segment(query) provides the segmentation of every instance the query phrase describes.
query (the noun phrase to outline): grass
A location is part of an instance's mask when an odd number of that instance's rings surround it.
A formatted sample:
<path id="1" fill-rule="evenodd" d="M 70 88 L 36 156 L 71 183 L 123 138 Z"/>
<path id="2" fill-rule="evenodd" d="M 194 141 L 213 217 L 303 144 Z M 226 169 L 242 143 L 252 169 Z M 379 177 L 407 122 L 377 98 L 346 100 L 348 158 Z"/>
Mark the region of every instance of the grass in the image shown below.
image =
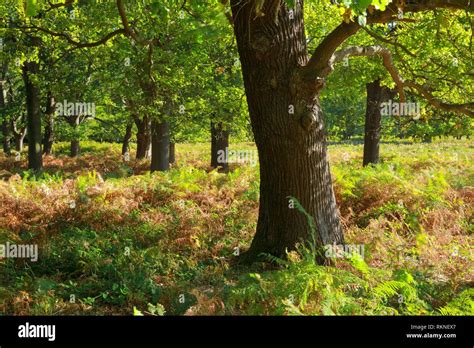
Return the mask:
<path id="1" fill-rule="evenodd" d="M 0 314 L 63 315 L 183 315 L 261 314 L 310 315 L 474 315 L 473 267 L 474 197 L 474 143 L 470 141 L 445 141 L 428 144 L 386 144 L 381 147 L 383 162 L 377 166 L 362 168 L 362 146 L 334 145 L 329 148 L 336 193 L 348 243 L 365 245 L 364 260 L 353 257 L 338 260 L 330 267 L 316 265 L 310 253 L 302 247 L 289 255 L 288 260 L 273 260 L 280 264 L 260 263 L 248 268 L 233 266 L 234 252 L 249 247 L 256 226 L 259 193 L 258 166 L 232 165 L 230 175 L 219 174 L 209 169 L 209 144 L 177 144 L 177 164 L 167 173 L 149 173 L 147 161 L 123 162 L 119 145 L 86 142 L 82 145 L 83 155 L 77 159 L 67 158 L 67 144 L 59 144 L 55 149 L 58 157 L 45 157 L 45 173 L 39 177 L 32 176 L 26 169 L 26 162 L 0 156 L 0 243 L 39 244 L 40 256 L 38 262 L 13 259 L 0 259 Z M 253 150 L 252 144 L 237 144 L 232 149 Z"/>

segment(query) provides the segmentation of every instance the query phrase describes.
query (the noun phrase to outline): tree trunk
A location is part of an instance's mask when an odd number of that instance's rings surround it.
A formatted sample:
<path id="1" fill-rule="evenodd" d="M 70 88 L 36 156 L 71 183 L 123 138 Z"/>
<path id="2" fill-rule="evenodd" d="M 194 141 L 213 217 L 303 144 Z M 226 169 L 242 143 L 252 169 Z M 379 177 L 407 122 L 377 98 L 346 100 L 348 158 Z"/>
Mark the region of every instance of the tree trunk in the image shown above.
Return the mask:
<path id="1" fill-rule="evenodd" d="M 10 142 L 11 137 L 9 125 L 7 120 L 4 119 L 2 122 L 2 126 L 3 146 L 3 150 L 6 156 L 10 156 L 11 155 L 11 151 Z"/>
<path id="2" fill-rule="evenodd" d="M 2 128 L 3 146 L 3 150 L 6 156 L 10 156 L 11 154 L 11 149 L 10 144 L 11 134 L 10 129 L 5 110 L 6 104 L 6 98 L 5 96 L 6 92 L 4 88 L 4 83 L 6 82 L 2 80 L 0 83 L 0 113 L 2 117 Z"/>
<path id="3" fill-rule="evenodd" d="M 74 137 L 71 141 L 70 144 L 70 157 L 74 158 L 79 156 L 80 150 L 80 141 L 78 138 L 77 133 L 77 129 L 80 124 L 80 116 L 78 115 L 76 116 L 70 116 L 69 120 L 71 125 L 74 129 L 73 133 Z"/>
<path id="4" fill-rule="evenodd" d="M 70 145 L 70 157 L 74 158 L 79 156 L 80 150 L 80 141 L 76 139 L 77 140 L 71 140 Z"/>
<path id="5" fill-rule="evenodd" d="M 27 121 L 28 145 L 28 168 L 36 171 L 40 171 L 43 165 L 42 160 L 42 151 L 41 144 L 42 140 L 41 133 L 41 119 L 39 95 L 39 87 L 31 80 L 30 75 L 38 74 L 39 67 L 37 62 L 33 61 L 29 62 L 25 62 L 22 69 L 23 71 L 23 77 L 25 85 L 26 95 Z"/>
<path id="6" fill-rule="evenodd" d="M 217 125 L 213 122 L 211 122 L 211 168 L 219 168 L 219 172 L 227 173 L 229 169 L 228 162 L 229 140 L 229 131 L 223 128 L 222 122 L 217 124 Z"/>
<path id="7" fill-rule="evenodd" d="M 151 166 L 150 168 L 151 172 L 156 171 L 167 171 L 169 168 L 169 156 L 170 150 L 169 148 L 170 140 L 169 123 L 165 121 L 161 122 L 154 120 L 152 122 L 152 151 Z"/>
<path id="8" fill-rule="evenodd" d="M 23 151 L 24 143 L 24 139 L 26 135 L 26 129 L 22 129 L 19 133 L 15 134 L 14 139 L 15 145 L 15 149 L 17 152 L 21 152 Z"/>
<path id="9" fill-rule="evenodd" d="M 20 136 L 15 136 L 14 143 L 15 141 L 15 151 L 20 152 L 24 151 L 23 150 L 24 138 Z"/>
<path id="10" fill-rule="evenodd" d="M 150 156 L 151 135 L 150 128 L 150 119 L 148 116 L 144 116 L 143 119 L 136 117 L 135 122 L 137 126 L 137 148 L 136 159 L 140 159 L 149 158 Z"/>
<path id="11" fill-rule="evenodd" d="M 51 155 L 52 151 L 52 147 L 54 139 L 53 140 L 54 134 L 54 122 L 55 102 L 54 98 L 51 92 L 48 92 L 47 96 L 46 105 L 46 110 L 45 114 L 46 118 L 45 132 L 43 142 L 43 153 L 46 155 Z"/>
<path id="12" fill-rule="evenodd" d="M 165 121 L 161 122 L 154 120 L 152 122 L 152 151 L 151 166 L 150 168 L 151 172 L 158 171 L 167 171 L 169 168 L 169 155 L 170 151 L 169 148 L 170 140 L 169 123 Z"/>
<path id="13" fill-rule="evenodd" d="M 382 103 L 386 102 L 395 95 L 395 92 L 380 84 L 380 79 L 366 84 L 367 95 L 366 104 L 365 127 L 364 145 L 363 166 L 366 166 L 370 164 L 377 164 L 379 161 L 380 133 L 381 129 L 381 111 Z"/>
<path id="14" fill-rule="evenodd" d="M 127 153 L 129 153 L 130 144 L 130 140 L 132 136 L 132 132 L 133 124 L 132 122 L 129 122 L 126 127 L 126 129 L 122 144 L 122 155 L 124 155 Z"/>
<path id="15" fill-rule="evenodd" d="M 367 95 L 366 104 L 365 127 L 364 145 L 363 166 L 367 166 L 369 164 L 375 164 L 379 162 L 379 148 L 381 124 L 381 108 L 380 110 L 382 99 L 382 88 L 380 84 L 380 80 L 376 80 L 366 84 Z"/>
<path id="16" fill-rule="evenodd" d="M 169 147 L 169 162 L 170 164 L 174 164 L 176 160 L 175 157 L 175 144 L 174 142 L 170 142 Z"/>
<path id="17" fill-rule="evenodd" d="M 315 239 L 317 246 L 335 243 L 343 243 L 343 233 L 333 189 L 327 154 L 326 140 L 319 100 L 319 94 L 322 87 L 314 82 L 310 85 L 304 78 L 304 66 L 308 60 L 303 15 L 302 2 L 297 0 L 293 12 L 289 11 L 284 1 L 266 1 L 262 9 L 266 16 L 256 16 L 253 2 L 237 0 L 231 0 L 234 23 L 234 29 L 241 61 L 247 99 L 251 121 L 260 160 L 260 207 L 256 233 L 250 248 L 243 258 L 243 262 L 254 261 L 262 252 L 284 257 L 286 250 L 294 250 L 298 243 L 310 243 L 313 239 L 306 216 L 297 210 L 289 197 L 295 197 L 312 217 L 316 224 Z"/>

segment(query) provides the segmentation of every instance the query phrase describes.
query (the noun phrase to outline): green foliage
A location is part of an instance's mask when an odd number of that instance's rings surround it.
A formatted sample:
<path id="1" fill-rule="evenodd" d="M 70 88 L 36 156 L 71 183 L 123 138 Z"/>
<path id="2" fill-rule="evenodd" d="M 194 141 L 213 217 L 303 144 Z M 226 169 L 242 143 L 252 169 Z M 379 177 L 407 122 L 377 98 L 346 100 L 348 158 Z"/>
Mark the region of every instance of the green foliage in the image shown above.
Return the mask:
<path id="1" fill-rule="evenodd" d="M 469 250 L 474 224 L 471 203 L 473 181 L 471 142 L 412 144 L 445 136 L 466 137 L 473 135 L 473 118 L 433 108 L 416 91 L 407 91 L 409 100 L 422 104 L 420 119 L 393 117 L 382 119 L 382 140 L 395 144 L 383 143 L 382 164 L 361 168 L 361 147 L 340 145 L 331 149 L 336 192 L 348 238 L 367 246 L 367 257 L 347 256 L 330 267 L 317 265 L 316 223 L 295 197 L 288 197 L 307 219 L 313 242 L 289 253 L 286 261 L 267 255 L 267 262 L 242 271 L 231 268 L 234 249 L 247 248 L 256 226 L 259 191 L 259 167 L 235 166 L 224 176 L 208 169 L 208 144 L 181 145 L 185 142 L 210 141 L 209 124 L 218 121 L 231 133 L 231 143 L 253 139 L 234 33 L 218 1 L 124 1 L 129 27 L 100 45 L 78 48 L 74 43 L 95 43 L 123 26 L 115 1 L 73 1 L 71 5 L 48 9 L 54 2 L 14 0 L 0 3 L 2 83 L 6 97 L 0 120 L 18 131 L 27 125 L 22 65 L 38 61 L 41 71 L 29 77 L 40 90 L 41 112 L 46 114 L 44 100 L 49 91 L 57 102 L 95 102 L 97 115 L 55 115 L 55 157 L 49 158 L 45 173 L 28 171 L 24 162 L 0 158 L 8 172 L 0 183 L 2 222 L 0 240 L 38 242 L 43 255 L 37 264 L 0 259 L 0 314 L 120 314 L 151 315 L 208 313 L 219 314 L 368 315 L 461 315 L 473 312 L 473 292 L 465 289 L 472 261 Z M 385 10 L 391 0 L 305 1 L 306 36 L 310 53 L 342 22 L 357 22 L 365 28 L 341 45 L 384 45 L 393 50 L 394 64 L 405 80 L 411 79 L 428 88 L 434 96 L 447 103 L 466 104 L 472 97 L 472 14 L 441 11 L 410 14 L 407 22 L 368 25 L 367 15 L 375 10 Z M 365 84 L 379 78 L 384 86 L 395 87 L 379 56 L 350 58 L 349 66 L 337 63 L 320 98 L 330 140 L 361 140 L 364 134 Z M 147 173 L 142 163 L 121 161 L 119 144 L 126 126 L 145 117 L 170 122 L 172 140 L 179 143 L 178 161 L 168 173 Z M 64 159 L 71 140 L 81 140 L 82 158 Z M 255 15 L 263 15 L 265 0 L 254 1 Z M 285 0 L 288 9 L 297 6 L 295 0 Z M 115 143 L 100 145 L 90 140 Z M 71 303 L 71 293 L 78 299 Z M 411 144 L 398 143 L 402 138 Z"/>
<path id="2" fill-rule="evenodd" d="M 419 297 L 417 284 L 406 270 L 394 272 L 390 278 L 390 272 L 370 268 L 360 258 L 354 269 L 363 272 L 363 278 L 354 273 L 331 267 L 317 265 L 306 258 L 297 258 L 293 261 L 285 264 L 285 268 L 277 271 L 269 271 L 257 274 L 250 274 L 239 278 L 238 285 L 228 287 L 226 293 L 230 313 L 236 312 L 254 315 L 368 315 L 414 315 L 427 314 L 430 306 Z M 401 273 L 407 276 L 401 277 Z"/>
<path id="3" fill-rule="evenodd" d="M 444 316 L 461 315 L 474 315 L 474 289 L 471 288 L 463 291 L 459 294 L 450 302 L 446 305 L 438 309 L 439 313 Z"/>
<path id="4" fill-rule="evenodd" d="M 472 260 L 469 252 L 470 206 L 459 194 L 473 183 L 468 167 L 472 157 L 470 143 L 461 142 L 403 145 L 384 145 L 385 158 L 390 158 L 390 162 L 364 168 L 360 167 L 361 147 L 338 145 L 329 148 L 342 217 L 346 223 L 346 243 L 365 244 L 364 259 L 356 254 L 336 261 L 332 266 L 317 265 L 313 245 L 302 246 L 283 260 L 268 256 L 267 262 L 248 268 L 235 268 L 230 264 L 237 246 L 243 251 L 249 244 L 256 225 L 258 196 L 258 167 L 238 166 L 228 176 L 206 171 L 208 144 L 178 144 L 179 163 L 167 173 L 114 176 L 104 174 L 117 172 L 116 161 L 107 162 L 106 153 L 120 158 L 120 145 L 84 142 L 83 155 L 87 160 L 58 157 L 80 165 L 81 172 L 65 165 L 61 172 L 38 175 L 25 171 L 23 176 L 9 182 L 0 181 L 0 192 L 5 203 L 0 207 L 19 224 L 0 229 L 0 241 L 39 242 L 40 257 L 37 262 L 18 263 L 13 260 L 0 260 L 0 312 L 4 314 L 133 314 L 135 309 L 144 315 L 209 314 L 370 315 L 463 315 L 472 312 L 472 293 L 466 285 Z M 30 308 L 20 307 L 19 295 L 31 300 Z M 60 143 L 57 151 L 67 152 L 67 144 Z M 238 148 L 253 149 L 249 144 L 238 144 Z M 294 200 L 301 214 L 306 211 Z M 356 216 L 348 215 L 348 206 Z M 71 294 L 75 294 L 75 302 L 71 304 Z M 184 302 L 179 299 L 180 293 L 185 295 Z M 76 202 L 75 208 L 70 207 L 71 200 Z M 439 222 L 432 227 L 433 217 Z"/>

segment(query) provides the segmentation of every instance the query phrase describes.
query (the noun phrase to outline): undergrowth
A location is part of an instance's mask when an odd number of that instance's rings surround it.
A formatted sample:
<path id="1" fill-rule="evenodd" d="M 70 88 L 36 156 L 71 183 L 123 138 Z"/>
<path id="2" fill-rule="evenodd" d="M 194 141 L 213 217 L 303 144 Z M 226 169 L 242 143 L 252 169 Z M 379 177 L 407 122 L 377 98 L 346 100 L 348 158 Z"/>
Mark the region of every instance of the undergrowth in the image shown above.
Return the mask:
<path id="1" fill-rule="evenodd" d="M 0 156 L 0 243 L 39 244 L 39 258 L 37 262 L 18 259 L 0 259 L 0 314 L 65 315 L 87 314 L 200 315 L 204 314 L 269 315 L 474 315 L 473 267 L 474 197 L 474 147 L 471 140 L 411 145 L 385 145 L 381 148 L 383 161 L 378 165 L 361 168 L 362 146 L 337 145 L 329 147 L 334 183 L 347 243 L 365 245 L 364 258 L 354 256 L 337 259 L 328 267 L 315 263 L 315 246 L 307 245 L 289 253 L 285 260 L 274 259 L 248 267 L 234 266 L 235 250 L 245 250 L 250 244 L 255 230 L 258 213 L 259 185 L 258 166 L 232 165 L 230 174 L 221 174 L 209 169 L 208 144 L 177 145 L 177 161 L 168 173 L 148 173 L 148 161 L 122 161 L 119 146 L 87 142 L 82 145 L 83 154 L 77 160 L 64 156 L 66 144 L 59 144 L 55 156 L 45 157 L 45 172 L 35 176 L 26 170 L 26 162 Z M 251 144 L 237 144 L 235 148 L 254 149 Z"/>

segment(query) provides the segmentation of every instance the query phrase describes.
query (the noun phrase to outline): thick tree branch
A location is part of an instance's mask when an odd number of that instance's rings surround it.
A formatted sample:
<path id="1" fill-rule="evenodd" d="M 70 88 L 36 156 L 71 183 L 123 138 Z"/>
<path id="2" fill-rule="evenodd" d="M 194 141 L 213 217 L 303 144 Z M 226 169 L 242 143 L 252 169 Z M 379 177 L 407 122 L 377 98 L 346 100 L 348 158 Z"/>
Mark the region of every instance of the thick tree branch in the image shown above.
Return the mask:
<path id="1" fill-rule="evenodd" d="M 117 7 L 122 22 L 123 28 L 125 35 L 131 37 L 134 41 L 143 46 L 156 45 L 156 46 L 160 45 L 160 39 L 156 38 L 149 40 L 142 39 L 133 28 L 131 28 L 126 14 L 125 7 L 122 0 L 116 0 Z"/>
<path id="2" fill-rule="evenodd" d="M 319 45 L 313 53 L 307 65 L 303 69 L 305 78 L 316 80 L 326 73 L 330 68 L 328 65 L 329 61 L 336 50 L 350 37 L 358 32 L 362 28 L 355 20 L 348 23 L 342 23 L 331 32 Z M 412 13 L 437 9 L 442 8 L 457 10 L 463 9 L 468 10 L 474 10 L 474 0 L 395 0 L 383 11 L 377 10 L 372 13 L 367 15 L 367 24 L 380 23 L 385 23 L 404 20 L 398 18 L 399 8 L 405 13 Z"/>
<path id="3" fill-rule="evenodd" d="M 380 46 L 352 46 L 336 52 L 331 58 L 329 62 L 329 67 L 333 68 L 334 63 L 341 61 L 346 57 L 353 56 L 373 56 L 378 55 L 382 57 L 384 66 L 390 74 L 396 85 L 397 89 L 401 102 L 405 102 L 406 98 L 403 87 L 404 87 L 404 82 L 393 63 L 391 52 L 387 48 Z"/>
<path id="4" fill-rule="evenodd" d="M 304 69 L 305 73 L 305 78 L 312 79 L 316 79 L 322 75 L 321 73 L 329 67 L 328 63 L 334 53 L 337 49 L 346 39 L 355 34 L 359 31 L 361 27 L 357 22 L 345 23 L 345 22 L 341 24 L 323 39 L 314 52 Z"/>
<path id="5" fill-rule="evenodd" d="M 437 108 L 444 111 L 451 112 L 462 113 L 470 117 L 474 117 L 474 103 L 456 104 L 452 104 L 446 103 L 434 97 L 430 91 L 425 87 L 412 81 L 405 81 L 404 85 L 417 91 L 424 99 L 428 101 L 428 103 Z"/>
<path id="6" fill-rule="evenodd" d="M 124 5 L 122 0 L 117 0 L 116 3 L 117 3 L 117 7 L 122 23 L 126 35 L 132 37 L 135 41 L 140 42 L 141 42 L 134 30 L 131 29 L 127 18 Z"/>
<path id="7" fill-rule="evenodd" d="M 436 108 L 444 111 L 462 113 L 471 117 L 474 117 L 474 103 L 456 104 L 450 104 L 440 100 L 433 96 L 429 89 L 413 81 L 404 81 L 393 63 L 391 52 L 387 48 L 380 46 L 352 46 L 338 51 L 334 53 L 329 62 L 330 69 L 332 70 L 335 63 L 342 61 L 345 57 L 354 56 L 373 56 L 378 55 L 383 58 L 383 64 L 395 82 L 400 99 L 401 102 L 406 102 L 406 97 L 404 91 L 405 88 L 409 88 L 418 92 L 418 95 L 425 99 L 430 104 Z"/>

